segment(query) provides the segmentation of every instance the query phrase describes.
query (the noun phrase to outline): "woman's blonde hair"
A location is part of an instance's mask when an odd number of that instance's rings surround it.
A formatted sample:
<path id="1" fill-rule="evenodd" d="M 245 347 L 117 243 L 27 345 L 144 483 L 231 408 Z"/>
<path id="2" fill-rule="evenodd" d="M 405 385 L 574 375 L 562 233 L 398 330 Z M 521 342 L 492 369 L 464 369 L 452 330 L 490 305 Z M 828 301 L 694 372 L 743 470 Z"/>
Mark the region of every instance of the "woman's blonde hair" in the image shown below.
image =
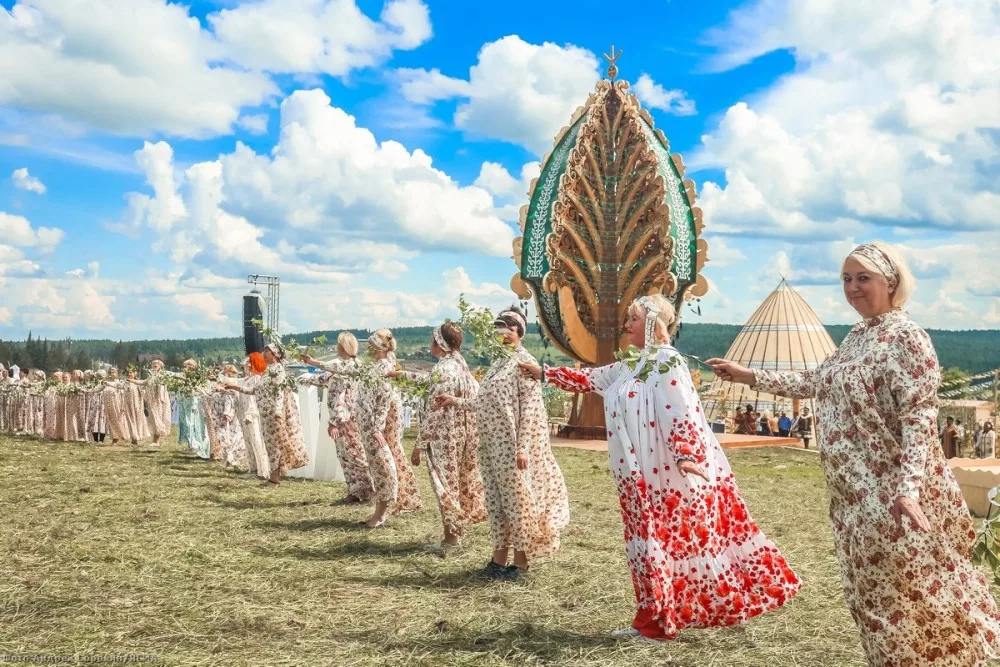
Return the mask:
<path id="1" fill-rule="evenodd" d="M 651 305 L 657 312 L 654 334 L 667 343 L 670 339 L 670 328 L 676 320 L 676 313 L 672 304 L 662 293 L 636 298 L 629 307 L 628 316 L 639 314 L 641 318 L 645 318 L 647 311 L 646 305 Z"/>
<path id="2" fill-rule="evenodd" d="M 880 241 L 872 241 L 859 246 L 846 256 L 842 263 L 841 272 L 843 274 L 847 259 L 854 259 L 868 271 L 875 274 L 883 276 L 890 285 L 891 297 L 891 303 L 894 308 L 901 308 L 906 304 L 915 286 L 915 279 L 904 257 L 896 246 Z M 874 261 L 864 252 L 858 252 L 865 246 L 872 248 L 881 254 L 881 261 Z M 888 263 L 888 268 L 879 265 Z M 895 281 L 895 288 L 890 284 Z"/>
<path id="3" fill-rule="evenodd" d="M 357 339 L 351 332 L 345 331 L 339 334 L 337 340 L 338 349 L 345 355 L 350 358 L 354 358 L 357 356 L 359 349 L 359 344 Z"/>
<path id="4" fill-rule="evenodd" d="M 238 370 L 236 366 L 232 364 L 225 364 L 222 368 L 222 374 L 227 375 L 238 376 Z"/>
<path id="5" fill-rule="evenodd" d="M 375 331 L 373 335 L 379 340 L 382 345 L 382 347 L 385 351 L 394 353 L 397 349 L 397 342 L 391 331 L 388 329 L 382 328 Z"/>
<path id="6" fill-rule="evenodd" d="M 187 359 L 182 363 L 182 367 L 186 367 L 190 366 L 197 370 L 198 366 L 198 362 L 194 359 Z"/>

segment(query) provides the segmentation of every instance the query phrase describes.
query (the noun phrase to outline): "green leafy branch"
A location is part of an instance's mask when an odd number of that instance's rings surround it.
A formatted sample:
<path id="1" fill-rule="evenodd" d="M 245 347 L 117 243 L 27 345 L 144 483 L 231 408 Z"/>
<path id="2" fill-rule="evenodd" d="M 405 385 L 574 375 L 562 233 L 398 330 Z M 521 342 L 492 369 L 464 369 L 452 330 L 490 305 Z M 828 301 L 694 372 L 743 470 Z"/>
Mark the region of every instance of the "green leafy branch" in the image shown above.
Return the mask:
<path id="1" fill-rule="evenodd" d="M 657 366 L 649 356 L 633 345 L 629 345 L 624 351 L 619 350 L 615 354 L 616 359 L 627 366 L 634 371 L 641 362 L 645 364 L 636 375 L 636 379 L 645 383 L 651 374 L 656 370 L 658 374 L 665 374 L 680 364 L 681 360 L 680 356 L 674 356 Z"/>
<path id="2" fill-rule="evenodd" d="M 995 487 L 987 493 L 990 505 L 987 516 L 984 520 L 973 545 L 972 554 L 972 562 L 977 565 L 986 565 L 992 573 L 995 583 L 1000 585 L 1000 539 L 997 538 L 1000 531 L 1000 507 L 996 500 L 1000 487 Z"/>
<path id="3" fill-rule="evenodd" d="M 460 324 L 461 329 L 472 336 L 474 341 L 470 351 L 473 356 L 486 358 L 491 362 L 503 357 L 514 357 L 514 351 L 511 346 L 505 344 L 502 336 L 497 334 L 494 324 L 495 317 L 489 309 L 472 307 L 462 294 L 459 298 Z"/>

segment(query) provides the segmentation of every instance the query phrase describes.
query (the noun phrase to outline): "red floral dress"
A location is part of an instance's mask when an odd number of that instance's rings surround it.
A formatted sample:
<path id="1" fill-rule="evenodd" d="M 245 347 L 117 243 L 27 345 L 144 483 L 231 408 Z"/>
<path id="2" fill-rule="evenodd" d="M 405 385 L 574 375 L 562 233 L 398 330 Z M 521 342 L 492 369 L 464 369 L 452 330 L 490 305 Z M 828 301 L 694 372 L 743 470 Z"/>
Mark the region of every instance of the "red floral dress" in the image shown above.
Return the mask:
<path id="1" fill-rule="evenodd" d="M 633 627 L 648 638 L 672 639 L 681 628 L 729 626 L 783 605 L 800 589 L 800 581 L 773 543 L 766 538 L 750 516 L 728 462 L 707 421 L 686 365 L 674 348 L 664 345 L 643 353 L 634 369 L 621 362 L 594 369 L 545 368 L 545 379 L 567 391 L 600 393 L 604 398 L 610 463 L 618 488 L 625 529 L 624 535 L 638 608 Z M 678 472 L 677 463 L 692 459 L 707 472 L 710 481 Z"/>
<path id="2" fill-rule="evenodd" d="M 869 665 L 880 667 L 961 666 L 986 665 L 987 651 L 1000 649 L 1000 617 L 983 573 L 969 561 L 975 533 L 968 509 L 938 441 L 936 428 L 940 375 L 936 354 L 928 335 L 900 309 L 856 325 L 831 357 L 814 370 L 782 372 L 755 370 L 756 387 L 765 392 L 792 397 L 818 399 L 818 422 L 821 459 L 830 493 L 830 516 L 846 600 L 857 625 Z M 888 510 L 899 495 L 917 500 L 932 526 L 930 533 L 918 532 L 907 523 L 899 530 Z"/>

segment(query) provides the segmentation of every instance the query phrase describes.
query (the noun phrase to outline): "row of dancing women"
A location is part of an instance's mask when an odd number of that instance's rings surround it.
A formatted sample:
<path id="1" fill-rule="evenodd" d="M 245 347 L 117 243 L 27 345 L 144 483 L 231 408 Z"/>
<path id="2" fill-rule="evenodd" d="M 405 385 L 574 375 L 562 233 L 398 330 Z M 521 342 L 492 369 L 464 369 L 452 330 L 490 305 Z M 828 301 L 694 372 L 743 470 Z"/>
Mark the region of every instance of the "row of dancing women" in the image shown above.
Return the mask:
<path id="1" fill-rule="evenodd" d="M 171 423 L 170 404 L 165 392 L 158 394 L 150 390 L 144 391 L 134 371 L 130 371 L 126 379 L 120 379 L 118 370 L 53 372 L 49 379 L 44 371 L 12 368 L 10 372 L 0 364 L 0 435 L 29 436 L 66 442 L 104 442 L 109 435 L 112 443 L 127 442 L 135 444 L 152 438 L 154 444 L 170 432 Z M 148 407 L 149 419 L 145 416 Z"/>
<path id="2" fill-rule="evenodd" d="M 551 450 L 541 388 L 547 382 L 569 392 L 595 392 L 604 398 L 610 466 L 621 504 L 627 560 L 638 608 L 630 626 L 614 633 L 618 638 L 669 640 L 683 629 L 737 624 L 789 602 L 802 584 L 780 551 L 753 521 L 729 464 L 705 416 L 685 360 L 669 342 L 675 311 L 663 295 L 650 295 L 632 302 L 624 333 L 641 352 L 605 367 L 585 369 L 541 367 L 520 343 L 526 331 L 525 315 L 515 307 L 500 313 L 493 325 L 510 349 L 477 381 L 462 358 L 462 331 L 452 322 L 434 328 L 430 349 L 439 360 L 430 374 L 410 374 L 397 369 L 393 333 L 381 328 L 366 341 L 373 363 L 362 372 L 357 340 L 345 333 L 338 338 L 338 360 L 303 359 L 324 371 L 303 381 L 327 385 L 331 433 L 347 480 L 347 502 L 372 503 L 374 512 L 364 525 L 375 530 L 391 518 L 422 507 L 412 467 L 426 462 L 442 520 L 444 547 L 458 544 L 473 523 L 488 520 L 493 552 L 483 571 L 494 581 L 522 578 L 533 560 L 558 552 L 560 533 L 570 522 L 567 487 Z M 936 428 L 939 367 L 929 336 L 902 310 L 915 282 L 899 251 L 876 241 L 858 246 L 842 261 L 844 298 L 862 317 L 829 360 L 808 371 L 754 371 L 723 359 L 708 360 L 720 377 L 781 396 L 816 399 L 819 411 L 821 463 L 827 480 L 831 525 L 846 601 L 855 620 L 869 665 L 884 667 L 907 665 L 981 666 L 1000 648 L 1000 615 L 983 573 L 971 563 L 972 521 L 956 481 L 944 459 Z M 264 486 L 278 485 L 286 472 L 307 463 L 298 407 L 285 375 L 281 346 L 275 344 L 239 378 L 232 368 L 208 393 L 234 393 L 255 397 L 269 471 Z M 399 373 L 430 385 L 425 416 L 410 460 L 402 448 L 402 400 L 391 379 Z M 206 397 L 188 397 L 181 416 L 195 422 Z"/>

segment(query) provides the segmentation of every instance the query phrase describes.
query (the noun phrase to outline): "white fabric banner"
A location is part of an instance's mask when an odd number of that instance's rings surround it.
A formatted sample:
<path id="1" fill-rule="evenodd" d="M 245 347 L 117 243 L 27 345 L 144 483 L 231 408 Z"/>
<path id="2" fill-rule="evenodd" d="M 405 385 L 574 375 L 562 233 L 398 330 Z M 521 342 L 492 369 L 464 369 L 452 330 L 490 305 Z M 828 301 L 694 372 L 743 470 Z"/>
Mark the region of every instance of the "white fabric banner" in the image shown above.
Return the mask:
<path id="1" fill-rule="evenodd" d="M 308 479 L 314 479 L 316 464 L 317 443 L 319 420 L 318 394 L 316 388 L 311 386 L 300 386 L 296 397 L 302 422 L 302 430 L 309 461 L 306 466 L 289 472 L 287 476 Z"/>
<path id="2" fill-rule="evenodd" d="M 345 477 L 337 455 L 335 442 L 328 434 L 329 415 L 329 408 L 325 399 L 320 401 L 320 406 L 315 479 L 327 481 L 345 481 Z M 323 389 L 323 394 L 329 390 Z"/>

